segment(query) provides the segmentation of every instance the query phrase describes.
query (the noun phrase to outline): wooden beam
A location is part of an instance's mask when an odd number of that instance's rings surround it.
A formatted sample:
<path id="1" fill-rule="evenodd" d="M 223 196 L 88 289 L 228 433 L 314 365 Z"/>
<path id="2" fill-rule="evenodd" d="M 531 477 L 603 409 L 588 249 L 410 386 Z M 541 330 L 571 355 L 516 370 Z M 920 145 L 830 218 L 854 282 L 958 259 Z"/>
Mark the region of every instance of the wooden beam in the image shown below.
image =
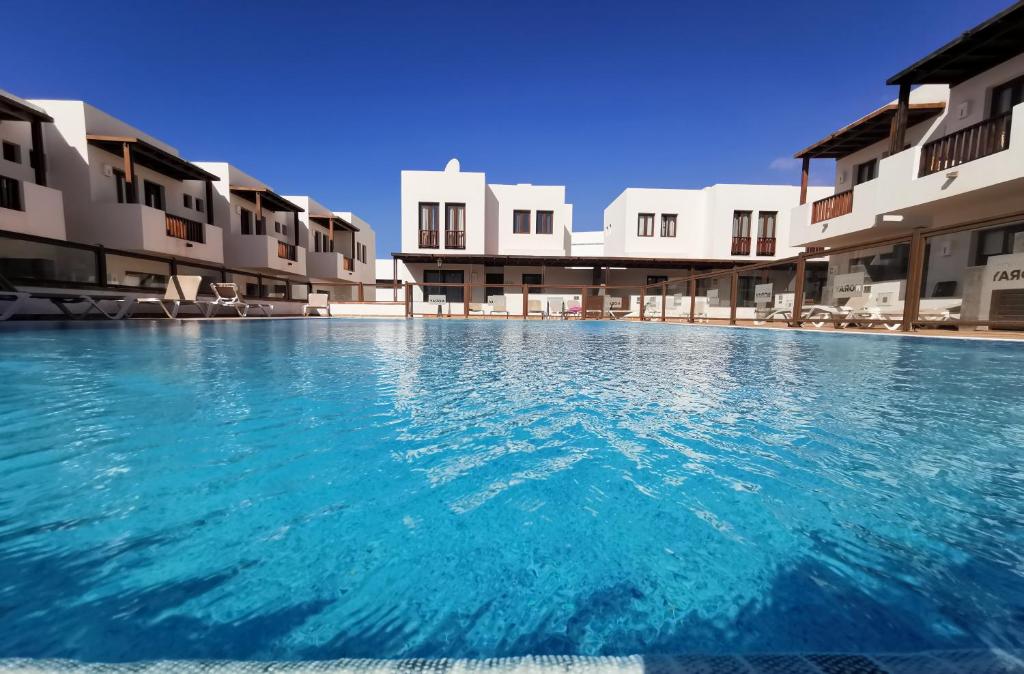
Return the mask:
<path id="1" fill-rule="evenodd" d="M 138 195 L 136 181 L 134 180 L 135 166 L 134 159 L 130 143 L 124 142 L 122 148 L 124 173 L 127 193 L 126 197 L 128 203 L 138 203 Z"/>
<path id="2" fill-rule="evenodd" d="M 255 226 L 258 227 L 259 225 L 259 221 L 262 220 L 262 206 L 261 193 L 257 191 L 255 194 L 255 200 L 256 212 L 255 217 L 256 221 Z"/>
<path id="3" fill-rule="evenodd" d="M 662 285 L 661 300 L 661 322 L 665 322 L 666 320 L 667 287 L 668 283 L 664 282 Z"/>
<path id="4" fill-rule="evenodd" d="M 35 118 L 31 123 L 31 131 L 32 155 L 34 166 L 36 184 L 42 186 L 47 186 L 47 169 L 42 126 L 42 122 Z"/>
<path id="5" fill-rule="evenodd" d="M 293 226 L 295 231 L 294 240 L 294 245 L 298 248 L 299 246 L 300 238 L 299 234 L 300 224 L 297 211 L 293 211 Z M 296 255 L 297 258 L 297 252 Z"/>
<path id="6" fill-rule="evenodd" d="M 921 230 L 914 230 L 910 244 L 910 254 L 908 264 L 907 278 L 904 302 L 904 312 L 901 330 L 907 332 L 912 331 L 914 321 L 918 320 L 921 291 L 924 279 L 925 247 L 926 242 Z"/>
<path id="7" fill-rule="evenodd" d="M 393 301 L 397 301 L 397 289 L 398 285 L 397 272 L 397 258 L 393 258 Z"/>
<path id="8" fill-rule="evenodd" d="M 809 177 L 809 169 L 810 157 L 805 155 L 802 159 L 801 186 L 800 187 L 800 198 L 799 202 L 801 206 L 807 202 L 807 193 Z"/>
<path id="9" fill-rule="evenodd" d="M 892 122 L 890 137 L 890 145 L 889 152 L 890 156 L 897 154 L 904 149 L 909 113 L 910 84 L 900 84 L 896 112 Z"/>
<path id="10" fill-rule="evenodd" d="M 205 189 L 206 207 L 207 223 L 211 225 L 215 224 L 214 218 L 213 199 L 213 189 L 211 180 L 207 180 L 205 183 Z"/>
<path id="11" fill-rule="evenodd" d="M 733 272 L 730 278 L 730 312 L 729 325 L 736 325 L 736 314 L 738 295 L 738 286 L 739 276 L 738 272 Z"/>
<path id="12" fill-rule="evenodd" d="M 792 319 L 790 323 L 791 327 L 800 327 L 802 324 L 801 319 L 805 281 L 806 267 L 805 257 L 801 255 L 797 260 L 796 275 L 794 287 L 794 299 L 792 311 Z"/>

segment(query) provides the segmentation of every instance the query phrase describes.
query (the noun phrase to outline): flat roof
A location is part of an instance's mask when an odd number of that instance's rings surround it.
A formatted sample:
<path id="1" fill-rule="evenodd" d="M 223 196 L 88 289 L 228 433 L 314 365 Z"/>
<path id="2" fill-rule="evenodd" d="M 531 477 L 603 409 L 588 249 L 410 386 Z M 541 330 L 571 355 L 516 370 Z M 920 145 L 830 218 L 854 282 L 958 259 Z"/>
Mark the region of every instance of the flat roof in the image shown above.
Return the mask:
<path id="1" fill-rule="evenodd" d="M 0 88 L 0 121 L 39 121 L 53 123 L 53 118 L 41 108 Z"/>
<path id="2" fill-rule="evenodd" d="M 254 203 L 256 198 L 257 193 L 260 195 L 261 205 L 277 212 L 294 212 L 298 213 L 305 212 L 302 208 L 274 192 L 268 188 L 262 187 L 231 185 L 229 190 L 234 194 Z"/>
<path id="3" fill-rule="evenodd" d="M 1020 0 L 1006 9 L 971 29 L 888 79 L 888 85 L 934 83 L 956 85 L 1007 60 L 1024 52 L 1024 0 Z"/>
<path id="4" fill-rule="evenodd" d="M 113 154 L 120 156 L 124 142 L 132 145 L 132 152 L 135 163 L 159 172 L 164 175 L 179 180 L 193 179 L 207 181 L 219 181 L 218 177 L 180 157 L 139 138 L 131 136 L 113 136 L 88 134 L 86 138 L 88 143 Z"/>
<path id="5" fill-rule="evenodd" d="M 824 158 L 839 159 L 887 138 L 890 133 L 892 120 L 896 114 L 897 104 L 893 103 L 879 108 L 820 140 L 794 155 L 797 158 Z M 941 114 L 946 104 L 939 102 L 909 104 L 908 121 L 908 128 Z"/>
<path id="6" fill-rule="evenodd" d="M 539 256 L 430 253 L 409 253 L 393 252 L 392 257 L 407 263 L 435 263 L 439 260 L 446 263 L 457 264 L 481 264 L 487 266 L 530 266 L 541 265 L 563 267 L 594 267 L 663 268 L 680 269 L 694 267 L 742 266 L 767 261 L 763 260 L 709 259 L 677 259 L 593 256 Z"/>
<path id="7" fill-rule="evenodd" d="M 328 228 L 333 223 L 335 230 L 349 231 L 356 232 L 360 231 L 358 227 L 340 216 L 334 215 L 329 216 L 319 215 L 310 215 L 309 219 Z"/>

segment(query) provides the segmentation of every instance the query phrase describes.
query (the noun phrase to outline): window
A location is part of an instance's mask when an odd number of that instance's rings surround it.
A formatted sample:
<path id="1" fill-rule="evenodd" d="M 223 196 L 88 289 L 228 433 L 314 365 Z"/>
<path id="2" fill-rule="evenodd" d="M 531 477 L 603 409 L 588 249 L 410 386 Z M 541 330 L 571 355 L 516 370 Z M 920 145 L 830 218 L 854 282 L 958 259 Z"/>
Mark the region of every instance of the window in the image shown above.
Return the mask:
<path id="1" fill-rule="evenodd" d="M 243 208 L 240 211 L 241 233 L 244 235 L 252 234 L 253 220 L 253 213 L 247 209 Z"/>
<path id="2" fill-rule="evenodd" d="M 530 234 L 530 211 L 522 210 L 515 210 L 513 213 L 513 233 L 520 234 Z"/>
<path id="3" fill-rule="evenodd" d="M 4 160 L 15 163 L 21 163 L 21 149 L 20 145 L 6 141 L 5 140 L 2 144 L 2 155 Z"/>
<path id="4" fill-rule="evenodd" d="M 485 273 L 485 284 L 489 286 L 502 286 L 504 283 L 504 273 Z M 489 297 L 493 295 L 504 295 L 505 291 L 505 287 L 487 287 L 485 290 L 485 295 Z"/>
<path id="5" fill-rule="evenodd" d="M 978 234 L 975 258 L 975 265 L 980 266 L 987 264 L 989 256 L 1024 252 L 1024 222 L 1000 228 L 983 231 Z"/>
<path id="6" fill-rule="evenodd" d="M 642 213 L 638 215 L 638 228 L 637 235 L 640 237 L 654 237 L 654 214 L 648 214 Z"/>
<path id="7" fill-rule="evenodd" d="M 205 201 L 200 198 L 195 198 L 195 209 L 201 212 L 205 212 Z"/>
<path id="8" fill-rule="evenodd" d="M 758 221 L 758 238 L 769 238 L 774 239 L 776 236 L 776 230 L 777 212 L 760 211 Z"/>
<path id="9" fill-rule="evenodd" d="M 367 248 L 365 244 L 362 244 L 362 260 L 365 264 L 367 260 Z"/>
<path id="10" fill-rule="evenodd" d="M 677 214 L 663 214 L 661 217 L 661 237 L 676 237 L 676 228 Z"/>
<path id="11" fill-rule="evenodd" d="M 659 283 L 663 283 L 667 281 L 668 277 L 664 275 L 647 275 L 647 285 L 651 285 Z"/>
<path id="12" fill-rule="evenodd" d="M 553 234 L 553 211 L 537 211 L 536 218 L 536 234 Z"/>
<path id="13" fill-rule="evenodd" d="M 289 232 L 289 226 L 286 224 L 282 223 L 281 226 L 281 231 L 283 235 L 287 236 Z"/>
<path id="14" fill-rule="evenodd" d="M 183 204 L 185 208 L 191 209 L 193 206 L 193 197 L 188 194 L 183 194 Z"/>
<path id="15" fill-rule="evenodd" d="M 274 224 L 275 229 L 275 233 L 282 233 L 281 227 L 281 223 L 275 221 Z"/>
<path id="16" fill-rule="evenodd" d="M 536 273 L 522 273 L 522 282 L 524 285 L 537 286 L 543 286 L 543 278 L 542 274 Z"/>
<path id="17" fill-rule="evenodd" d="M 143 186 L 145 205 L 160 210 L 164 210 L 164 188 L 160 184 L 145 180 Z"/>
<path id="18" fill-rule="evenodd" d="M 446 231 L 465 231 L 465 204 L 446 204 L 446 212 L 445 227 Z"/>
<path id="19" fill-rule="evenodd" d="M 126 180 L 124 172 L 115 168 L 113 171 L 113 175 L 115 183 L 116 197 L 118 203 L 129 203 L 130 187 Z"/>
<path id="20" fill-rule="evenodd" d="M 419 229 L 429 231 L 438 231 L 438 225 L 439 203 L 419 203 Z"/>
<path id="21" fill-rule="evenodd" d="M 855 185 L 870 181 L 877 177 L 878 169 L 878 160 L 876 158 L 857 165 L 855 175 Z"/>
<path id="22" fill-rule="evenodd" d="M 994 88 L 992 91 L 990 116 L 995 117 L 1004 114 L 1009 113 L 1014 106 L 1024 101 L 1024 77 L 1020 77 L 1012 81 Z"/>
<path id="23" fill-rule="evenodd" d="M 314 252 L 321 252 L 321 233 L 318 231 L 314 231 Z"/>
<path id="24" fill-rule="evenodd" d="M 733 224 L 733 238 L 750 238 L 750 233 L 751 219 L 752 211 L 734 211 Z"/>
<path id="25" fill-rule="evenodd" d="M 424 273 L 424 284 L 423 288 L 424 300 L 428 300 L 430 295 L 444 295 L 447 302 L 463 302 L 463 294 L 464 272 L 460 270 L 446 270 L 426 269 Z M 430 283 L 445 283 L 460 284 L 456 286 L 431 286 Z"/>
<path id="26" fill-rule="evenodd" d="M 0 176 L 0 208 L 4 208 L 14 210 L 22 210 L 20 183 L 16 180 L 4 176 Z"/>

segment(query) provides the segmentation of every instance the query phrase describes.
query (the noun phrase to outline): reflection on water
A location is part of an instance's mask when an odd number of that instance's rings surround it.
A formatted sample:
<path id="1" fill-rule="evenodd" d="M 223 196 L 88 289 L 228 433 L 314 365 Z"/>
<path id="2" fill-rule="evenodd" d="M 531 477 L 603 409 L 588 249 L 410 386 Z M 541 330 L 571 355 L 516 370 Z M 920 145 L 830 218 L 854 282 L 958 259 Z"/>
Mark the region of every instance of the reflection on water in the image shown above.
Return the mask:
<path id="1" fill-rule="evenodd" d="M 852 652 L 1021 647 L 1024 603 L 1020 452 L 1024 430 L 1024 350 L 1018 345 L 631 324 L 452 321 L 286 321 L 84 326 L 0 331 L 0 424 L 0 655 L 119 660 L 186 658 L 482 657 L 533 654 Z"/>

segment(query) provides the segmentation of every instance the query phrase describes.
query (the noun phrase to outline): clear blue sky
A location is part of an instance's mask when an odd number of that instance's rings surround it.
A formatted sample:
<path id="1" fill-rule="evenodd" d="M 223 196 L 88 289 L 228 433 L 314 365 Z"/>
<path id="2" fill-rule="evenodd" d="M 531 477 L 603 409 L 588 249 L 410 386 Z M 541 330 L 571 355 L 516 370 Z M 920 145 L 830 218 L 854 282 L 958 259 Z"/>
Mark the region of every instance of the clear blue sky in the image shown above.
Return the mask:
<path id="1" fill-rule="evenodd" d="M 884 79 L 1009 4 L 1009 0 L 866 0 L 862 2 L 566 2 L 526 0 L 505 3 L 475 2 L 155 2 L 43 1 L 14 3 L 3 9 L 6 68 L 0 87 L 24 97 L 83 99 L 177 147 L 188 160 L 228 160 L 286 194 L 310 194 L 332 209 L 356 211 L 376 228 L 379 258 L 398 248 L 400 169 L 441 169 L 450 157 L 459 156 L 464 170 L 485 171 L 490 182 L 566 184 L 577 230 L 601 229 L 602 209 L 625 187 L 700 187 L 718 182 L 798 183 L 799 165 L 787 159 L 796 151 L 896 95 Z M 814 181 L 828 184 L 830 171 L 822 161 Z"/>

